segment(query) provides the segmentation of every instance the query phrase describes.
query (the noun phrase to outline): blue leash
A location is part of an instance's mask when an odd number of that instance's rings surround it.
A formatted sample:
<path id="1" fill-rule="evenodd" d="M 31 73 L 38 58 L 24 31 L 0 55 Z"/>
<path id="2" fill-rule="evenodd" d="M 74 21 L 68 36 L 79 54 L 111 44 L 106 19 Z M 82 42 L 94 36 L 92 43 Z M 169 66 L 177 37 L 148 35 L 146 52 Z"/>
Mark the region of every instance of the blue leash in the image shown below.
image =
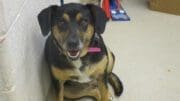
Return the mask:
<path id="1" fill-rule="evenodd" d="M 64 5 L 64 0 L 60 0 L 61 6 Z M 101 6 L 101 0 L 98 0 L 98 5 Z"/>
<path id="2" fill-rule="evenodd" d="M 64 5 L 64 0 L 60 0 L 61 6 Z M 98 0 L 99 6 L 101 5 L 101 0 Z"/>
<path id="3" fill-rule="evenodd" d="M 60 0 L 61 5 L 65 4 L 64 3 L 64 0 Z"/>

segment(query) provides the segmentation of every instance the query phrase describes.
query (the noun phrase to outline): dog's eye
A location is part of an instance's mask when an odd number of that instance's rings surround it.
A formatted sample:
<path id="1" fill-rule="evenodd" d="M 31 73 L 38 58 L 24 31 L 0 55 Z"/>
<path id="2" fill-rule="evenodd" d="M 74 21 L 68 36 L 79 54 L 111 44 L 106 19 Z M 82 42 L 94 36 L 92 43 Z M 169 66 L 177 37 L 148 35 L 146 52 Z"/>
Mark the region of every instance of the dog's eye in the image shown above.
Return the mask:
<path id="1" fill-rule="evenodd" d="M 80 24 L 83 28 L 83 26 L 87 26 L 88 22 L 88 20 L 86 19 L 82 19 L 80 22 Z"/>
<path id="2" fill-rule="evenodd" d="M 61 20 L 58 22 L 59 26 L 63 26 L 65 23 L 65 21 L 63 20 Z"/>
<path id="3" fill-rule="evenodd" d="M 83 29 L 81 30 L 86 30 L 88 24 L 88 20 L 86 19 L 82 19 L 80 22 L 80 27 Z"/>
<path id="4" fill-rule="evenodd" d="M 61 30 L 61 31 L 65 31 L 67 28 L 67 22 L 64 20 L 62 19 L 58 21 L 58 25 Z"/>

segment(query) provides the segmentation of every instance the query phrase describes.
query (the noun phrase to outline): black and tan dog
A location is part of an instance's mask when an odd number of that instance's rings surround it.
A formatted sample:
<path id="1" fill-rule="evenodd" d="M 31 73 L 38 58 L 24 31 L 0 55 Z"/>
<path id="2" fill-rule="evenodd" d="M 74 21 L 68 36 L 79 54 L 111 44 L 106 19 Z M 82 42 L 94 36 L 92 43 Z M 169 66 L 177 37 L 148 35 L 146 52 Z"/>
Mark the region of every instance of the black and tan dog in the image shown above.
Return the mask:
<path id="1" fill-rule="evenodd" d="M 109 101 L 109 98 L 108 81 L 113 87 L 116 95 L 119 96 L 121 95 L 123 88 L 121 83 L 119 79 L 112 71 L 115 59 L 113 54 L 105 45 L 101 36 L 102 33 L 104 32 L 107 20 L 108 20 L 104 12 L 100 7 L 90 4 L 85 5 L 72 3 L 70 4 L 66 4 L 60 7 L 55 5 L 42 10 L 38 16 L 38 19 L 42 33 L 45 37 L 51 30 L 51 33 L 48 38 L 46 42 L 45 49 L 45 55 L 48 63 L 58 91 L 58 101 L 63 101 L 64 97 L 71 98 L 79 98 L 85 96 L 90 96 L 95 97 L 97 101 Z M 75 85 L 70 87 L 65 87 L 67 82 L 73 82 Z M 91 83 L 95 81 L 97 83 Z M 91 86 L 95 84 L 97 86 Z M 84 85 L 90 85 L 89 87 Z M 80 91 L 73 91 L 78 90 Z"/>

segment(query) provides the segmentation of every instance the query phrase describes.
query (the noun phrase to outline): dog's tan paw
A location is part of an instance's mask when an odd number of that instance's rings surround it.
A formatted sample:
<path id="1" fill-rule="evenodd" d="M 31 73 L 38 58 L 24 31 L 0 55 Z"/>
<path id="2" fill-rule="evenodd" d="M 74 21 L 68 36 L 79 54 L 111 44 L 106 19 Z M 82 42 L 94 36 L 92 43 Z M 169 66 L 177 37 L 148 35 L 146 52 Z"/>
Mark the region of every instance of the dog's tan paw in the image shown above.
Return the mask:
<path id="1" fill-rule="evenodd" d="M 109 97 L 109 101 L 113 101 L 113 97 Z"/>
<path id="2" fill-rule="evenodd" d="M 113 101 L 113 97 L 111 93 L 109 91 L 109 96 L 108 94 L 109 98 L 108 96 L 108 101 Z"/>

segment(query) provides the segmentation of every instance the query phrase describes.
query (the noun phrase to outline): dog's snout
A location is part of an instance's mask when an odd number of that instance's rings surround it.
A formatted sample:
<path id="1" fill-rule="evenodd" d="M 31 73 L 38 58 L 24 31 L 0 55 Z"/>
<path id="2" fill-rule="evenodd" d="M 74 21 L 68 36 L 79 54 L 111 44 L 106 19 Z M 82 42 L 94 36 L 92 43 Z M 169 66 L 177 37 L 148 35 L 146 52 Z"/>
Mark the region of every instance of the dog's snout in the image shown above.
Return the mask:
<path id="1" fill-rule="evenodd" d="M 78 40 L 69 40 L 67 44 L 68 46 L 68 47 L 72 48 L 76 48 L 79 44 Z"/>
<path id="2" fill-rule="evenodd" d="M 68 48 L 71 49 L 75 49 L 79 48 L 79 39 L 76 35 L 72 35 L 70 36 L 69 37 L 67 43 Z"/>

